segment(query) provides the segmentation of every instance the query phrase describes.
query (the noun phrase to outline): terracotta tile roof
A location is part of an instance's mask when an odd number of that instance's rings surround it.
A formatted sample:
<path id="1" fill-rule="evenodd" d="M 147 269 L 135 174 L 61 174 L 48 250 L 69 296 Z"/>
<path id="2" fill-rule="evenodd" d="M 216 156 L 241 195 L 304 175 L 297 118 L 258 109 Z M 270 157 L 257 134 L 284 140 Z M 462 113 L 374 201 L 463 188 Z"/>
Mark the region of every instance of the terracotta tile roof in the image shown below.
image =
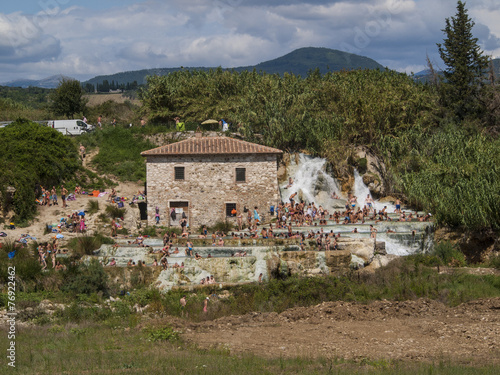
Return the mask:
<path id="1" fill-rule="evenodd" d="M 230 154 L 282 154 L 281 150 L 228 137 L 194 137 L 188 139 L 142 152 L 142 156 L 180 155 L 197 155 Z"/>

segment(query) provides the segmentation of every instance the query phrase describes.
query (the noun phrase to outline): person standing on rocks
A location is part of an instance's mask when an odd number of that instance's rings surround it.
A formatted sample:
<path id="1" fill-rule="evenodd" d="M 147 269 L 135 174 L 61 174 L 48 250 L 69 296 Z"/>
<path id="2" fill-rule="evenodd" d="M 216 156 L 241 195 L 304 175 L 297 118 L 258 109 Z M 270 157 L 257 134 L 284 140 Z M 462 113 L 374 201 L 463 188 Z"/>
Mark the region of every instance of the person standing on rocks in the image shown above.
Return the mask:
<path id="1" fill-rule="evenodd" d="M 366 201 L 365 199 L 366 204 L 371 211 L 373 204 L 373 200 L 370 195 L 371 194 L 367 194 L 367 196 Z"/>

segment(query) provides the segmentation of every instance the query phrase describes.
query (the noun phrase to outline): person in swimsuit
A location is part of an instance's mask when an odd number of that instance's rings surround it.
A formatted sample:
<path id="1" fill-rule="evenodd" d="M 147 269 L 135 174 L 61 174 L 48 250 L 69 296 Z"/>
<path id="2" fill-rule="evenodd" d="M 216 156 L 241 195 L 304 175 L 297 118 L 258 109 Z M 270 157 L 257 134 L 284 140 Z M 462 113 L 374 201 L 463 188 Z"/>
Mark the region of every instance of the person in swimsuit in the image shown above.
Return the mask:
<path id="1" fill-rule="evenodd" d="M 395 206 L 396 204 L 396 208 L 394 212 L 399 213 L 401 213 L 401 207 L 400 200 L 398 199 L 396 199 Z"/>
<path id="2" fill-rule="evenodd" d="M 61 185 L 61 196 L 63 204 L 63 208 L 67 207 L 66 202 L 66 198 L 68 191 L 64 186 L 65 185 Z"/>
<path id="3" fill-rule="evenodd" d="M 208 305 L 209 297 L 206 297 L 204 301 L 203 312 L 206 313 L 207 313 L 208 309 Z"/>

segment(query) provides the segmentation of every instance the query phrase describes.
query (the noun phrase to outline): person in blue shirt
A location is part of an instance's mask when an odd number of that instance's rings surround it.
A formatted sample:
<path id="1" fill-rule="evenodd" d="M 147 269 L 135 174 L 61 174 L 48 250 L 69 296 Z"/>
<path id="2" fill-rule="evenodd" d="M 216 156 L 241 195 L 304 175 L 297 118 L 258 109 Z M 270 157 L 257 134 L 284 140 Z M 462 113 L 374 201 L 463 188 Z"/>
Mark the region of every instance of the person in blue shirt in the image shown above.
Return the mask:
<path id="1" fill-rule="evenodd" d="M 260 222 L 260 216 L 258 212 L 258 208 L 256 207 L 254 207 L 254 218 L 255 224 L 261 223 Z"/>

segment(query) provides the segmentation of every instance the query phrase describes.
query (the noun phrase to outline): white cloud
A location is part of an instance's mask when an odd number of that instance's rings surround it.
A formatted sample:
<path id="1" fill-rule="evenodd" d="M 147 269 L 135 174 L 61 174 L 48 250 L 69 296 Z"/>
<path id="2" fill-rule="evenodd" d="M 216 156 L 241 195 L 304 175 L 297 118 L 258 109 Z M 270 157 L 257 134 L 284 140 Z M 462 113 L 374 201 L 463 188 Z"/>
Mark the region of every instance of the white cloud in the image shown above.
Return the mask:
<path id="1" fill-rule="evenodd" d="M 281 56 L 297 48 L 309 46 L 325 47 L 344 50 L 373 58 L 384 65 L 403 71 L 413 70 L 425 65 L 426 54 L 438 61 L 436 43 L 443 41 L 444 19 L 455 15 L 457 3 L 443 0 L 340 0 L 278 1 L 204 0 L 149 0 L 94 12 L 82 5 L 76 6 L 67 1 L 67 8 L 55 8 L 28 16 L 19 12 L 0 16 L 0 81 L 37 74 L 39 79 L 53 74 L 78 75 L 97 75 L 153 67 L 200 66 L 234 66 L 251 65 Z M 470 15 L 476 22 L 477 36 L 488 54 L 500 55 L 500 6 L 496 0 L 484 0 L 467 3 Z"/>

